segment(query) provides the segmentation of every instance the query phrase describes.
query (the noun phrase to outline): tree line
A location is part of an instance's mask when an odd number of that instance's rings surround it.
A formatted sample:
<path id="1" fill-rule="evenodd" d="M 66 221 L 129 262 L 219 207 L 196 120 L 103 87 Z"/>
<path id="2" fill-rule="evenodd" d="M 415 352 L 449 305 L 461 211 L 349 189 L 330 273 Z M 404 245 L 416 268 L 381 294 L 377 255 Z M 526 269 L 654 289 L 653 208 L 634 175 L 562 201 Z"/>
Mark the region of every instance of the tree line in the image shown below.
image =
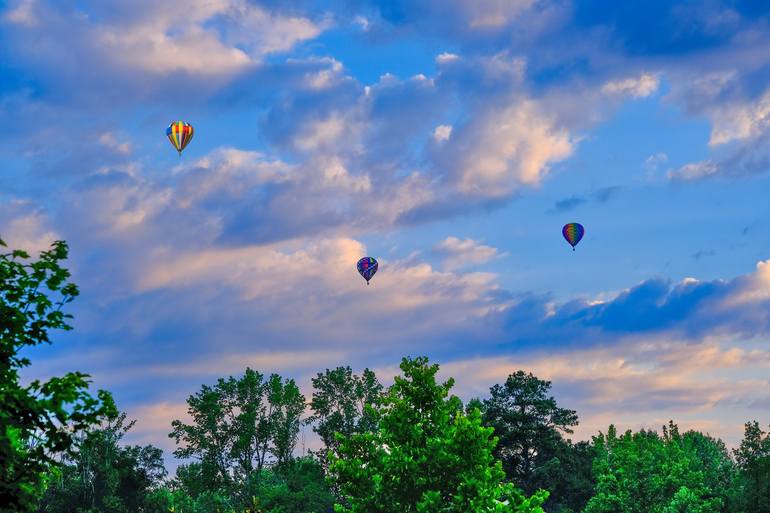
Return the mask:
<path id="1" fill-rule="evenodd" d="M 160 448 L 125 444 L 122 440 L 136 422 L 119 411 L 108 391 L 90 392 L 88 376 L 78 372 L 22 385 L 19 371 L 32 363 L 22 355 L 25 348 L 50 342 L 49 332 L 69 328 L 63 308 L 79 294 L 62 262 L 67 256 L 67 244 L 60 242 L 34 260 L 22 250 L 0 252 L 0 511 L 152 513 L 469 513 L 536 512 L 563 513 L 675 513 L 770 513 L 770 437 L 756 421 L 746 423 L 743 441 L 731 452 L 721 440 L 697 431 L 681 432 L 673 421 L 661 429 L 619 432 L 612 425 L 589 441 L 573 442 L 569 438 L 579 421 L 576 411 L 561 407 L 551 394 L 551 383 L 520 369 L 490 388 L 488 397 L 463 402 L 451 393 L 455 380 L 437 380 L 438 366 L 424 357 L 404 358 L 392 385 L 385 387 L 373 371 L 366 369 L 359 375 L 346 365 L 320 372 L 312 379 L 313 390 L 307 398 L 292 379 L 249 369 L 202 387 L 187 398 L 188 420 L 173 420 L 168 435 L 177 445 L 173 455 L 182 460 L 173 477 L 167 473 Z M 297 444 L 303 424 L 315 431 L 322 444 L 321 449 L 298 454 Z"/>

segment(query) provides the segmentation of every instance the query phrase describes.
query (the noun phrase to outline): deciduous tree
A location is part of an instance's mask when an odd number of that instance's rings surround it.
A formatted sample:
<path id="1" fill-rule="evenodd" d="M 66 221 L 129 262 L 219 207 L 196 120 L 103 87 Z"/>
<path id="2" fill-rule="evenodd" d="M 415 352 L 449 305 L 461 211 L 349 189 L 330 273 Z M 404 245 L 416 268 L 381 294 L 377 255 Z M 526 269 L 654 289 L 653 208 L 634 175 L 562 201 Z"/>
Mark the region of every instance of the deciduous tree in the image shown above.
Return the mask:
<path id="1" fill-rule="evenodd" d="M 253 474 L 259 475 L 271 458 L 280 463 L 288 461 L 295 447 L 300 421 L 305 405 L 305 399 L 292 379 L 284 380 L 274 373 L 266 381 L 261 373 L 247 368 L 243 376 L 238 378 L 219 379 L 213 387 L 204 385 L 199 392 L 187 398 L 188 412 L 192 418 L 190 425 L 176 419 L 172 423 L 173 430 L 169 435 L 181 446 L 173 453 L 179 458 L 194 458 L 200 464 L 189 469 L 199 476 L 198 483 L 208 483 L 208 491 L 231 490 L 235 487 L 247 494 L 243 486 Z"/>
<path id="2" fill-rule="evenodd" d="M 340 367 L 317 374 L 312 380 L 314 390 L 310 406 L 313 412 L 307 421 L 315 423 L 313 430 L 320 436 L 325 448 L 319 455 L 322 463 L 326 461 L 328 451 L 337 452 L 339 444 L 334 433 L 341 433 L 346 439 L 354 434 L 374 431 L 377 425 L 375 410 L 367 407 L 379 405 L 383 388 L 372 371 L 365 368 L 361 376 L 353 374 L 352 369 L 348 367 Z"/>
<path id="3" fill-rule="evenodd" d="M 619 436 L 612 425 L 608 431 L 593 438 L 597 456 L 594 462 L 594 469 L 597 481 L 596 494 L 589 501 L 583 513 L 647 513 L 651 511 L 659 511 L 663 513 L 715 513 L 724 511 L 728 490 L 713 489 L 713 483 L 719 482 L 720 462 L 704 462 L 702 458 L 707 456 L 720 458 L 723 454 L 716 442 L 715 447 L 704 451 L 703 444 L 708 443 L 707 437 L 681 436 L 677 426 L 671 422 L 668 427 L 664 427 L 662 437 L 654 431 L 643 430 L 633 434 L 630 430 Z"/>
<path id="4" fill-rule="evenodd" d="M 117 413 L 110 394 L 100 389 L 95 397 L 90 394 L 88 375 L 76 371 L 43 382 L 36 380 L 24 387 L 20 380 L 20 370 L 30 365 L 30 360 L 20 355 L 21 349 L 51 343 L 50 331 L 71 329 L 67 322 L 71 316 L 63 312 L 63 306 L 75 299 L 79 292 L 77 286 L 69 281 L 70 273 L 60 263 L 68 257 L 68 247 L 64 241 L 55 241 L 50 250 L 42 252 L 37 260 L 32 260 L 29 254 L 21 250 L 1 252 L 8 246 L 0 239 L 0 511 L 33 511 L 44 486 L 46 472 L 57 458 L 71 449 L 76 435 Z"/>
<path id="5" fill-rule="evenodd" d="M 65 464 L 54 475 L 39 508 L 39 513 L 71 513 L 77 511 L 96 511 L 108 513 L 131 513 L 151 511 L 147 499 L 151 492 L 160 485 L 166 474 L 163 462 L 161 449 L 151 446 L 123 446 L 120 442 L 136 421 L 126 422 L 126 414 L 122 413 L 99 428 L 82 435 L 77 445 L 77 452 L 65 460 Z"/>
<path id="6" fill-rule="evenodd" d="M 349 437 L 339 436 L 339 456 L 332 455 L 330 472 L 345 497 L 345 503 L 335 505 L 337 513 L 462 513 L 529 512 L 542 511 L 540 505 L 547 496 L 547 491 L 526 499 L 511 483 L 503 484 L 504 473 L 492 454 L 496 441 L 492 436 L 492 429 L 483 427 L 478 409 L 466 414 L 458 397 L 448 395 L 454 380 L 440 384 L 435 381 L 438 365 L 429 365 L 427 358 L 404 359 L 400 365 L 404 375 L 396 377 L 376 413 L 380 423 L 376 431 L 354 434 Z"/>

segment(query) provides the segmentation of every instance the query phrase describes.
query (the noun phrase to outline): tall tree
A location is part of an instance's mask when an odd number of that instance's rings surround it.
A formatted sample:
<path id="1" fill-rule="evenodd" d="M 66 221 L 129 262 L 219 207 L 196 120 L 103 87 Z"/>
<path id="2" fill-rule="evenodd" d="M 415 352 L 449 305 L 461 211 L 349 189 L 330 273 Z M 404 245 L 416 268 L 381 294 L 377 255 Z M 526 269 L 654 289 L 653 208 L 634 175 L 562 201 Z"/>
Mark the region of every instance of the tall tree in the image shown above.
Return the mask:
<path id="1" fill-rule="evenodd" d="M 496 441 L 492 436 L 492 429 L 483 427 L 478 409 L 464 414 L 459 398 L 448 394 L 454 383 L 452 379 L 442 384 L 436 382 L 437 365 L 429 365 L 426 357 L 402 360 L 401 367 L 404 375 L 396 377 L 376 413 L 379 423 L 378 430 L 340 438 L 339 455 L 331 457 L 330 474 L 340 488 L 346 500 L 335 506 L 337 513 L 453 513 L 538 512 L 548 492 L 541 492 L 527 499 L 511 484 L 502 482 L 504 475 L 499 462 L 494 461 L 493 451 Z"/>
<path id="2" fill-rule="evenodd" d="M 160 485 L 166 475 L 161 450 L 152 446 L 122 446 L 120 442 L 136 421 L 126 422 L 126 414 L 122 413 L 101 427 L 81 436 L 76 453 L 65 460 L 65 464 L 55 476 L 40 503 L 38 511 L 42 513 L 70 513 L 74 511 L 98 511 L 108 513 L 129 513 L 149 511 L 147 498 L 151 491 Z"/>
<path id="3" fill-rule="evenodd" d="M 282 381 L 278 375 L 272 375 L 268 381 L 268 401 L 271 406 L 270 419 L 272 438 L 271 452 L 274 456 L 278 464 L 288 464 L 292 457 L 297 441 L 301 419 L 306 407 L 305 398 L 293 380 Z"/>
<path id="4" fill-rule="evenodd" d="M 740 472 L 738 481 L 740 509 L 748 513 L 770 512 L 770 434 L 762 430 L 757 421 L 745 423 L 744 437 L 740 445 L 734 452 L 736 462 Z"/>
<path id="5" fill-rule="evenodd" d="M 45 473 L 57 458 L 71 449 L 75 436 L 109 416 L 116 414 L 114 403 L 109 393 L 99 389 L 96 398 L 89 394 L 88 374 L 72 372 L 60 377 L 54 377 L 43 383 L 37 380 L 24 387 L 20 382 L 19 370 L 30 365 L 30 359 L 18 355 L 23 348 L 51 343 L 50 334 L 51 330 L 70 330 L 67 320 L 72 317 L 62 311 L 64 305 L 72 301 L 79 293 L 77 286 L 69 281 L 70 274 L 60 263 L 68 257 L 68 248 L 65 242 L 57 241 L 34 262 L 26 251 L 19 250 L 0 252 L 0 511 L 33 511 L 44 486 Z M 0 248 L 6 248 L 6 243 L 0 240 Z"/>
<path id="6" fill-rule="evenodd" d="M 572 428 L 578 424 L 578 418 L 575 411 L 559 407 L 554 397 L 550 395 L 551 382 L 539 379 L 530 373 L 519 371 L 509 376 L 504 384 L 494 385 L 490 390 L 490 398 L 484 400 L 484 413 L 483 417 L 485 424 L 492 427 L 499 441 L 494 453 L 502 462 L 508 478 L 527 493 L 532 493 L 544 485 L 541 475 L 545 466 L 565 450 L 562 433 L 573 433 Z"/>
<path id="7" fill-rule="evenodd" d="M 372 371 L 366 368 L 360 376 L 353 374 L 352 369 L 348 367 L 340 367 L 317 374 L 312 380 L 314 390 L 310 406 L 313 413 L 307 421 L 315 423 L 313 430 L 319 435 L 326 449 L 319 454 L 322 464 L 326 462 L 327 452 L 331 451 L 336 454 L 339 446 L 335 433 L 339 433 L 347 439 L 354 434 L 373 431 L 377 427 L 376 411 L 366 406 L 377 406 L 381 398 L 383 388 Z"/>
<path id="8" fill-rule="evenodd" d="M 173 431 L 169 435 L 181 446 L 173 453 L 179 458 L 195 458 L 200 464 L 190 469 L 201 475 L 201 482 L 209 483 L 209 490 L 230 489 L 235 485 L 241 486 L 252 474 L 261 472 L 270 458 L 283 463 L 290 458 L 295 445 L 305 401 L 294 381 L 290 379 L 284 380 L 274 373 L 266 381 L 261 373 L 247 368 L 244 375 L 238 378 L 219 379 L 214 387 L 204 385 L 198 393 L 187 398 L 188 412 L 193 420 L 190 425 L 178 420 L 172 422 Z"/>

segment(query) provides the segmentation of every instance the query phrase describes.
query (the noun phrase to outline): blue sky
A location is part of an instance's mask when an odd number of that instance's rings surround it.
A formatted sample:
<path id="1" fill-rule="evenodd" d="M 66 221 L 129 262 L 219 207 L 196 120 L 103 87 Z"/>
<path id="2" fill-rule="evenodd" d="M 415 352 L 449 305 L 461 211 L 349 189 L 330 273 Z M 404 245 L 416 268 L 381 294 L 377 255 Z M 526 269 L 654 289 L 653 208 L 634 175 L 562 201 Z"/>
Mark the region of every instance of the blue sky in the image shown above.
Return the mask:
<path id="1" fill-rule="evenodd" d="M 656 427 L 671 419 L 736 443 L 747 420 L 769 423 L 770 251 L 766 192 L 770 186 L 770 6 L 752 1 L 449 0 L 424 2 L 191 0 L 186 9 L 147 0 L 77 1 L 15 0 L 3 4 L 0 21 L 0 233 L 11 245 L 38 250 L 60 237 L 71 243 L 71 266 L 83 295 L 72 305 L 76 330 L 35 351 L 29 379 L 77 369 L 91 373 L 96 387 L 112 389 L 120 407 L 139 419 L 131 440 L 173 449 L 166 436 L 172 419 L 185 417 L 184 398 L 219 377 L 240 373 L 247 366 L 296 378 L 309 398 L 313 373 L 339 365 L 374 368 L 387 383 L 402 356 L 426 354 L 457 379 L 458 395 L 478 396 L 519 368 L 553 381 L 557 399 L 581 415 L 576 437 L 586 439 L 612 422 L 623 428 Z M 194 124 L 195 137 L 180 159 L 164 136 L 166 125 L 178 118 Z M 368 288 L 355 271 L 355 261 L 366 254 L 380 259 L 380 270 Z M 585 225 L 587 234 L 574 253 L 562 238 L 561 226 L 574 220 Z"/>

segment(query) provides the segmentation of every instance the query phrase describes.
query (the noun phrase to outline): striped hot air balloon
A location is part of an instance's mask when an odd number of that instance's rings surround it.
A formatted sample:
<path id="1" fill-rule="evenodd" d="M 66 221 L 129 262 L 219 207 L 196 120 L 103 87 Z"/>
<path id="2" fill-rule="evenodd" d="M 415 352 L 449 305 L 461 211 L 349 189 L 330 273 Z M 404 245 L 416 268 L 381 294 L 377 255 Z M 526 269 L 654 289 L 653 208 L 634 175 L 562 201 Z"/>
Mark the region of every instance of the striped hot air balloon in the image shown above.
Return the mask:
<path id="1" fill-rule="evenodd" d="M 574 251 L 576 246 L 580 241 L 583 237 L 585 232 L 584 228 L 581 224 L 577 223 L 568 223 L 562 228 L 562 233 L 567 242 L 571 245 Z"/>
<path id="2" fill-rule="evenodd" d="M 180 158 L 182 152 L 192 139 L 194 131 L 192 125 L 180 120 L 170 124 L 166 132 L 167 136 L 172 144 L 179 153 Z"/>

